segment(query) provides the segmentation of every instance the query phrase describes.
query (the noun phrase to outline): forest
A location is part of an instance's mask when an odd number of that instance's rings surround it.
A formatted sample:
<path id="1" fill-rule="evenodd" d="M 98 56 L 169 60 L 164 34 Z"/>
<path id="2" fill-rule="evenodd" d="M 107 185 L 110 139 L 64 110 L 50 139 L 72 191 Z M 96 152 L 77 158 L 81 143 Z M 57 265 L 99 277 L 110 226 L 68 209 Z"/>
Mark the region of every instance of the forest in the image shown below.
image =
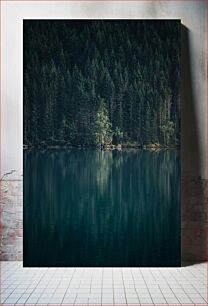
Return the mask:
<path id="1" fill-rule="evenodd" d="M 154 145 L 159 147 L 180 146 L 180 42 L 181 24 L 179 20 L 24 20 L 23 28 L 24 72 L 23 76 L 24 88 L 24 146 L 31 146 L 107 146 L 111 145 L 148 146 Z"/>

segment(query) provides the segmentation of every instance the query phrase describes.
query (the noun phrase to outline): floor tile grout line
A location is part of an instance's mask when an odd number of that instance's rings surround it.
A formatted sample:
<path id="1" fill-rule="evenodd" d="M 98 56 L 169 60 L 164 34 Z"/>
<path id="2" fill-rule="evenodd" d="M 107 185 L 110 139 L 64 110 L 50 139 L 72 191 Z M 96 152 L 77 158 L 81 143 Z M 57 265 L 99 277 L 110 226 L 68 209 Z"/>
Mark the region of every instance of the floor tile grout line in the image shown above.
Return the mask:
<path id="1" fill-rule="evenodd" d="M 78 290 L 81 289 L 81 278 L 80 278 Z M 81 275 L 85 274 L 84 273 L 84 269 L 82 267 L 81 269 Z M 75 306 L 76 304 L 76 299 L 78 298 L 78 294 L 77 292 L 76 297 L 74 303 Z M 76 267 L 76 271 L 80 271 L 77 269 L 80 269 Z M 88 301 L 89 303 L 89 299 L 88 297 Z M 87 304 L 88 306 L 88 303 Z"/>
<path id="2" fill-rule="evenodd" d="M 183 286 L 180 285 L 181 284 L 177 282 L 179 281 L 173 276 L 173 277 L 176 281 L 180 286 L 180 287 L 184 292 L 184 293 L 188 298 L 188 299 L 194 303 L 190 297 L 185 291 L 183 287 Z M 193 288 L 194 288 L 194 287 L 193 286 Z"/>
<path id="3" fill-rule="evenodd" d="M 78 294 L 76 292 L 76 295 L 73 305 L 75 305 Z M 75 268 L 75 273 L 76 275 L 77 268 Z M 79 284 L 79 286 L 80 286 L 80 285 Z"/>
<path id="4" fill-rule="evenodd" d="M 169 283 L 170 282 L 167 282 L 167 281 L 164 277 L 160 270 L 158 272 L 161 274 L 163 279 L 164 279 L 168 286 L 168 287 L 171 291 L 176 299 L 179 303 L 181 306 L 181 304 L 175 293 L 172 289 Z M 170 270 L 170 273 L 172 276 L 171 272 Z M 165 300 L 167 301 L 166 298 Z M 159 286 L 160 288 L 160 285 Z"/>
<path id="5" fill-rule="evenodd" d="M 6 299 L 10 299 L 9 298 L 15 290 L 15 287 L 12 292 L 4 299 L 2 303 L 6 302 L 8 300 Z M 25 288 L 25 290 L 26 290 L 26 289 Z M 23 292 L 23 294 L 24 294 L 24 293 Z"/>
<path id="6" fill-rule="evenodd" d="M 193 287 L 198 293 L 202 298 L 203 299 L 204 299 L 207 304 L 208 302 L 208 300 L 206 301 L 198 290 L 194 285 Z M 190 272 L 194 277 L 196 276 L 194 274 Z M 198 268 L 198 270 L 199 270 L 199 269 Z M 208 287 L 208 284 L 207 285 Z"/>
<path id="7" fill-rule="evenodd" d="M 142 271 L 141 269 L 141 274 L 144 281 L 147 289 L 148 291 L 153 304 L 154 304 L 153 301 L 151 294 L 148 287 L 145 279 L 143 275 Z"/>
<path id="8" fill-rule="evenodd" d="M 153 269 L 149 268 L 143 269 L 136 268 L 132 269 L 111 269 L 111 277 L 113 274 L 111 287 L 116 278 L 118 280 L 117 287 L 119 290 L 121 284 L 126 297 L 126 304 L 130 304 L 127 299 L 127 288 L 133 289 L 135 292 L 135 288 L 137 281 L 142 280 L 145 287 L 149 293 L 151 288 L 159 288 L 161 297 L 163 295 L 166 301 L 167 301 L 160 282 L 164 283 L 164 288 L 168 288 L 175 298 L 178 299 L 178 294 L 170 288 L 171 282 L 177 285 L 176 288 L 191 300 L 190 293 L 185 291 L 186 286 L 196 289 L 197 284 L 196 280 L 199 280 L 205 274 L 198 271 L 203 271 L 204 266 L 194 266 L 188 270 L 170 269 L 164 269 L 159 268 Z M 62 295 L 62 303 L 72 280 L 76 269 L 74 268 L 71 272 L 67 273 L 67 268 L 59 272 L 57 268 L 51 272 L 48 268 L 46 270 L 42 271 L 39 277 L 38 272 L 42 269 L 30 272 L 28 277 L 24 280 L 23 291 L 28 294 L 27 301 L 34 291 L 34 288 L 38 288 L 38 285 L 41 281 L 41 288 L 44 293 L 50 286 L 46 285 L 47 281 L 51 282 L 52 278 L 58 276 L 58 281 L 55 285 L 54 290 L 64 289 L 64 293 Z M 21 277 L 24 277 L 23 268 L 16 264 L 11 264 L 10 272 L 16 271 L 11 279 L 9 286 L 10 289 L 18 288 L 21 283 Z M 79 286 L 76 290 L 82 289 L 81 284 L 81 278 L 87 280 L 87 275 L 91 276 L 92 281 L 92 269 L 85 272 L 83 268 L 76 276 L 76 283 L 78 280 Z M 104 268 L 100 270 L 100 274 L 101 284 L 99 281 L 99 286 L 101 286 L 101 299 L 103 293 L 104 273 L 105 269 Z M 191 305 L 205 305 L 204 298 L 196 292 L 198 294 L 199 302 L 195 302 Z M 31 276 L 35 275 L 35 286 L 31 287 L 28 280 Z M 154 279 L 154 287 L 149 287 L 148 276 Z M 63 279 L 67 279 L 67 274 L 70 279 L 65 286 Z M 200 288 L 204 288 L 203 277 L 200 283 Z M 96 270 L 93 276 L 95 283 L 96 281 Z M 191 274 L 193 277 L 187 281 L 187 279 Z M 195 279 L 194 283 L 191 283 L 192 279 Z M 149 295 L 152 301 L 152 298 L 151 292 Z M 185 282 L 185 286 L 183 286 L 183 281 Z M 26 269 L 26 273 L 30 270 Z M 154 301 L 151 305 L 155 305 Z M 12 273 L 7 274 L 12 276 Z M 131 286 L 127 287 L 129 283 Z M 181 303 L 181 304 L 188 305 L 188 304 Z M 95 293 L 96 291 L 96 285 L 95 287 Z M 40 303 L 36 304 L 40 306 Z M 168 305 L 170 305 L 169 301 Z"/>
<path id="9" fill-rule="evenodd" d="M 121 269 L 122 280 L 124 289 L 126 304 L 127 304 L 126 290 L 124 279 L 123 271 L 125 271 L 121 268 Z"/>
<path id="10" fill-rule="evenodd" d="M 131 274 L 133 279 L 134 284 L 134 288 L 139 302 L 139 305 L 141 305 L 139 296 L 135 286 L 135 280 L 134 276 L 132 272 L 132 268 L 131 270 Z"/>
<path id="11" fill-rule="evenodd" d="M 62 304 L 66 295 L 67 289 L 68 289 L 73 278 L 74 272 L 75 274 L 75 268 L 74 270 L 71 277 L 70 281 L 67 288 L 63 297 L 62 302 Z M 75 297 L 75 299 L 76 299 L 76 298 Z"/>
<path id="12" fill-rule="evenodd" d="M 42 275 L 41 276 L 35 288 L 37 288 L 37 287 L 40 282 L 42 278 L 42 276 L 46 274 L 48 270 L 48 268 L 44 271 L 46 272 Z M 24 302 L 26 303 L 30 296 L 29 296 L 27 300 Z M 17 301 L 18 302 L 20 299 L 17 300 Z M 33 292 L 35 290 L 34 288 Z M 24 269 L 24 268 L 23 267 L 23 269 Z M 31 294 L 30 293 L 30 295 L 31 295 Z"/>
<path id="13" fill-rule="evenodd" d="M 100 270 L 102 271 L 102 275 L 101 286 L 101 304 L 102 306 L 102 302 L 103 298 L 102 299 L 103 293 L 102 295 L 103 291 L 103 268 Z"/>
<path id="14" fill-rule="evenodd" d="M 172 292 L 177 301 L 178 301 L 179 305 L 181 304 L 177 297 L 171 288 L 169 284 L 165 278 L 164 277 L 160 270 L 158 268 L 158 272 L 162 277 L 168 286 L 169 288 Z M 162 290 L 161 289 L 159 283 L 158 285 L 161 291 L 163 296 L 167 303 L 168 305 L 169 303 L 167 301 L 168 300 L 164 297 L 166 296 L 164 295 Z M 170 273 L 171 275 L 171 270 Z"/>

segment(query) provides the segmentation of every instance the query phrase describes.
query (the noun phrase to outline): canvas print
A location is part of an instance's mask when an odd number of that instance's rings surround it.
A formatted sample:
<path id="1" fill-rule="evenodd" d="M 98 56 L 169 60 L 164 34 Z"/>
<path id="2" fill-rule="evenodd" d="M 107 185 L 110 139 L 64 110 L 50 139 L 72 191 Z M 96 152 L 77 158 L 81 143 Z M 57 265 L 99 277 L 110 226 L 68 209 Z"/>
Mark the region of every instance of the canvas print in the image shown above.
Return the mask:
<path id="1" fill-rule="evenodd" d="M 23 20 L 24 80 L 24 225 L 23 265 L 28 267 L 145 267 L 180 266 L 181 255 L 180 242 L 180 142 L 181 135 L 180 120 L 180 39 L 181 25 L 180 20 Z"/>

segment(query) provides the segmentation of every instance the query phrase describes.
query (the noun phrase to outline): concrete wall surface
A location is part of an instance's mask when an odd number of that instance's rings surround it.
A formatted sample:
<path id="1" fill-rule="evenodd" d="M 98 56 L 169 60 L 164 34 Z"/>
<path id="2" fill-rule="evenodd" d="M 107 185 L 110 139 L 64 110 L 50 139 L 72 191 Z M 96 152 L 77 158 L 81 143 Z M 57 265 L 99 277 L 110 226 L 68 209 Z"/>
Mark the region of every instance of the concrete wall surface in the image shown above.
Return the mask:
<path id="1" fill-rule="evenodd" d="M 208 229 L 208 174 L 207 159 L 208 155 L 207 136 L 207 109 L 207 39 L 207 1 L 136 1 L 1 1 L 1 60 L 2 71 L 1 80 L 2 84 L 1 99 L 1 209 L 0 225 L 1 241 L 0 260 L 22 260 L 22 216 L 23 172 L 22 168 L 23 160 L 23 41 L 23 19 L 79 19 L 83 18 L 98 19 L 181 19 L 182 27 L 182 78 L 181 82 L 182 132 L 182 251 L 182 261 L 199 261 L 208 259 L 207 233 Z"/>

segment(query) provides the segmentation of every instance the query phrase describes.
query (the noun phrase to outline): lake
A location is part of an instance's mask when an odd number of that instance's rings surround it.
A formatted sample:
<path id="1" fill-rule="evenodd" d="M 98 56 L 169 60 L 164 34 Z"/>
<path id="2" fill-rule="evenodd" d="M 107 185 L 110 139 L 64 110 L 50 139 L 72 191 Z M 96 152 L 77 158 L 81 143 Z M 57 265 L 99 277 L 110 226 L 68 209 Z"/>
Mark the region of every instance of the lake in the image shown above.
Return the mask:
<path id="1" fill-rule="evenodd" d="M 166 266 L 180 266 L 181 255 L 180 240 L 180 181 L 180 151 L 175 149 L 154 151 L 135 149 L 118 151 L 87 149 L 52 149 L 44 150 L 33 149 L 24 151 L 24 210 L 23 217 L 24 221 L 23 264 L 29 267 L 61 266 L 76 267 L 143 267 Z"/>

